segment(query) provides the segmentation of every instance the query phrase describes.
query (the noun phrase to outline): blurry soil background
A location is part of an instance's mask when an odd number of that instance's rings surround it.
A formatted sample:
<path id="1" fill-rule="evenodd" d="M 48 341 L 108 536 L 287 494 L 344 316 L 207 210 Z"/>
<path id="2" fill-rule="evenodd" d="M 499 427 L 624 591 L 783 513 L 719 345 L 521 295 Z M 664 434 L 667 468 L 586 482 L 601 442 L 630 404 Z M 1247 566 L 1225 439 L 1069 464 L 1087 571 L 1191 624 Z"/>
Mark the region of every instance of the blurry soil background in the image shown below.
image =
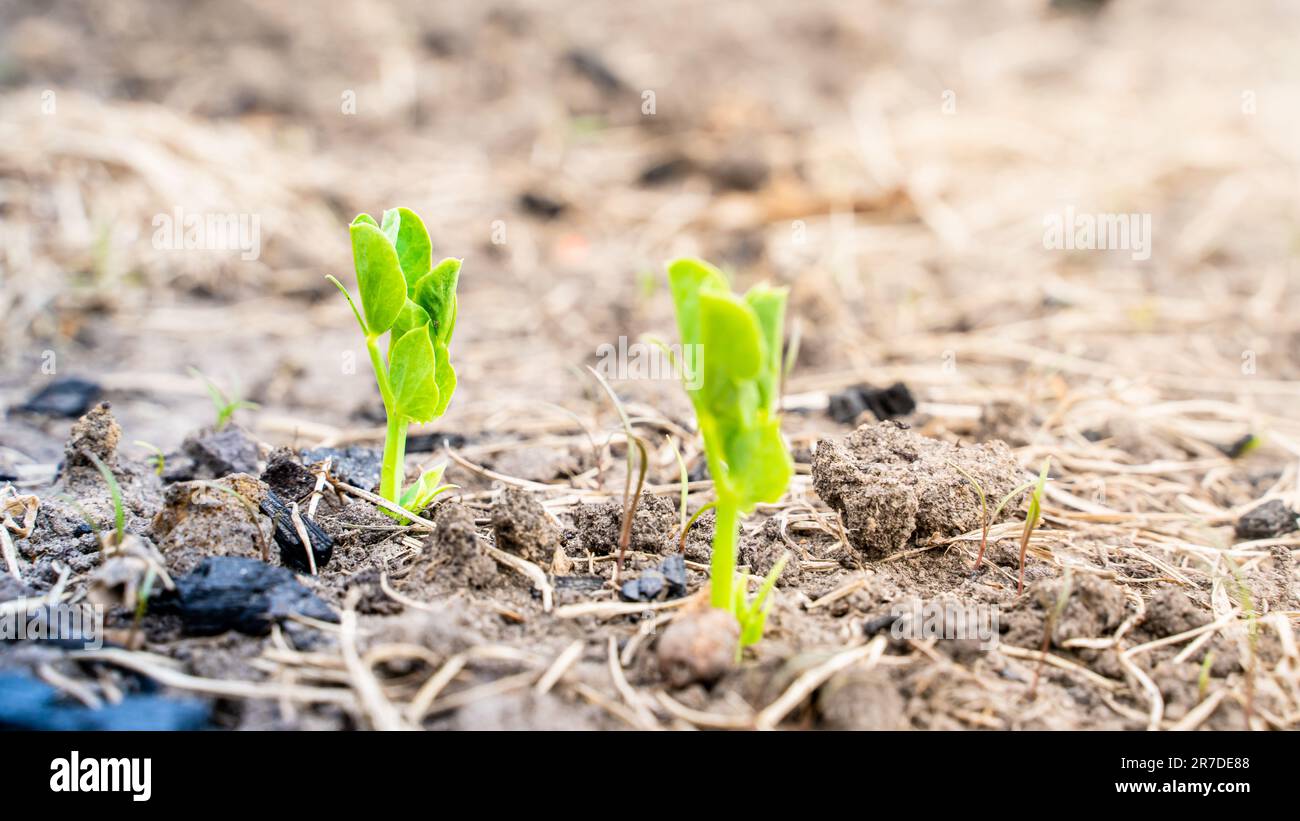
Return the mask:
<path id="1" fill-rule="evenodd" d="M 1295 728 L 1300 722 L 1296 510 L 1300 508 L 1300 141 L 1298 4 L 809 2 L 805 3 L 85 2 L 6 1 L 0 8 L 0 472 L 6 544 L 0 608 L 60 600 L 108 602 L 115 645 L 85 653 L 37 642 L 0 643 L 0 687 L 43 690 L 76 724 L 134 704 L 163 726 L 317 728 Z M 627 453 L 618 415 L 592 374 L 602 345 L 677 338 L 662 263 L 697 254 L 731 271 L 738 290 L 765 279 L 791 288 L 789 333 L 799 339 L 784 425 L 799 469 L 786 498 L 745 521 L 740 561 L 759 577 L 788 549 L 765 639 L 734 666 L 696 610 L 707 579 L 709 516 L 702 517 L 678 562 L 679 448 L 689 467 L 690 513 L 711 499 L 689 403 L 673 379 L 611 379 L 652 455 L 625 573 L 648 602 L 622 602 L 613 580 Z M 461 384 L 445 418 L 412 434 L 409 469 L 449 457 L 456 490 L 412 527 L 399 529 L 367 500 L 369 459 L 383 440 L 382 408 L 356 324 L 326 274 L 354 283 L 346 223 L 400 204 L 423 216 L 438 255 L 464 258 L 454 358 Z M 1045 249 L 1044 219 L 1067 212 L 1150 215 L 1150 252 Z M 896 608 L 927 603 L 997 608 L 998 644 L 893 636 Z M 1024 493 L 994 522 L 981 570 L 979 502 L 958 464 L 997 496 L 1031 477 L 1050 455 L 1052 479 L 1016 594 Z M 256 218 L 259 252 L 158 247 L 156 217 L 178 213 Z M 293 553 L 269 493 L 310 513 L 334 547 L 316 575 Z M 206 389 L 190 367 L 256 404 L 217 437 Z M 90 453 L 109 462 L 126 493 L 128 537 L 103 549 L 113 510 Z M 137 623 L 134 592 L 146 577 L 159 591 Z"/>

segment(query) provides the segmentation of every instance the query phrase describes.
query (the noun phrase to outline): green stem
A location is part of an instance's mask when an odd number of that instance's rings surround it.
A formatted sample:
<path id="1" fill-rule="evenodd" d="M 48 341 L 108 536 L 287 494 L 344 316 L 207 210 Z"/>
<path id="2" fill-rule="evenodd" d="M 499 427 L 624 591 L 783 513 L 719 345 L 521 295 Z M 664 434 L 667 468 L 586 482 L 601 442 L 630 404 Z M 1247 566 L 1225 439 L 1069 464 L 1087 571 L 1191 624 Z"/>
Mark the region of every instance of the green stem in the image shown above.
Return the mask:
<path id="1" fill-rule="evenodd" d="M 730 498 L 718 497 L 715 510 L 715 527 L 711 565 L 711 606 L 730 611 L 734 608 L 733 590 L 736 562 L 736 542 L 738 526 L 738 513 L 737 506 Z"/>
<path id="2" fill-rule="evenodd" d="M 368 334 L 366 340 L 367 348 L 386 412 L 387 426 L 381 478 L 380 496 L 396 504 L 399 500 L 405 475 L 404 461 L 407 426 L 404 419 L 396 410 L 385 362 L 377 343 L 378 336 Z"/>
<path id="3" fill-rule="evenodd" d="M 399 503 L 405 476 L 405 467 L 404 462 L 407 427 L 403 419 L 390 411 L 388 417 L 381 479 L 380 496 L 394 503 Z"/>

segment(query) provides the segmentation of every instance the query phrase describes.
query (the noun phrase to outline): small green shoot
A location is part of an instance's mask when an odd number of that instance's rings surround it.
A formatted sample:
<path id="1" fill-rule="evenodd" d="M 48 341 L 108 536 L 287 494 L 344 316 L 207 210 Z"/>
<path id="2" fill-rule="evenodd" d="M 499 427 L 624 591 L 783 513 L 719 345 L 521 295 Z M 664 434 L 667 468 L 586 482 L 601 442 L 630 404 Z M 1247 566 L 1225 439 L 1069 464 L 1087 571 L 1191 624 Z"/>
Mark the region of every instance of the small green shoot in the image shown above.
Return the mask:
<path id="1" fill-rule="evenodd" d="M 687 538 L 691 528 L 700 517 L 710 510 L 716 508 L 716 502 L 709 502 L 700 508 L 686 521 L 682 527 L 679 542 L 680 553 L 684 554 L 685 552 Z"/>
<path id="2" fill-rule="evenodd" d="M 137 600 L 134 610 L 132 624 L 127 643 L 128 647 L 135 646 L 135 639 L 138 634 L 143 618 L 147 611 L 148 602 L 158 575 L 157 565 L 150 563 L 138 593 Z"/>
<path id="3" fill-rule="evenodd" d="M 991 525 L 1010 501 L 1035 484 L 1034 480 L 1023 483 L 1004 496 L 994 510 L 991 517 L 988 513 L 986 493 L 980 482 L 971 474 L 955 463 L 949 462 L 949 465 L 959 472 L 974 489 L 980 501 L 981 507 L 981 524 L 982 532 L 980 545 L 972 572 L 978 571 L 987 547 L 989 530 Z"/>
<path id="4" fill-rule="evenodd" d="M 743 626 L 742 646 L 758 641 L 764 623 L 735 591 L 737 533 L 740 516 L 750 513 L 758 503 L 776 503 L 786 491 L 794 466 L 780 432 L 779 395 L 783 369 L 782 342 L 787 290 L 758 285 L 743 296 L 734 296 L 723 273 L 698 259 L 679 259 L 669 264 L 668 274 L 682 345 L 699 346 L 702 373 L 683 373 L 683 380 L 696 413 L 715 490 L 716 519 L 711 566 L 711 605 L 732 611 Z"/>
<path id="5" fill-rule="evenodd" d="M 137 440 L 133 443 L 139 447 L 151 451 L 151 456 L 147 457 L 154 469 L 156 475 L 161 476 L 165 469 L 165 452 L 160 448 L 150 443 L 141 440 Z"/>
<path id="6" fill-rule="evenodd" d="M 1206 654 L 1202 662 L 1198 678 L 1198 701 L 1203 701 L 1208 693 L 1209 686 L 1211 679 L 1211 675 L 1215 654 L 1213 650 L 1209 650 Z"/>
<path id="7" fill-rule="evenodd" d="M 410 423 L 426 423 L 443 416 L 457 385 L 456 373 L 450 362 L 449 347 L 457 319 L 457 286 L 462 261 L 450 258 L 433 265 L 430 237 L 420 218 L 408 208 L 385 210 L 380 223 L 364 212 L 353 220 L 350 230 L 361 308 L 337 277 L 326 277 L 344 294 L 363 333 L 387 417 L 386 435 L 379 495 L 410 510 L 422 510 L 441 490 L 437 486 L 446 464 L 426 470 L 411 488 L 404 489 L 406 436 Z M 387 355 L 382 354 L 378 342 L 388 333 Z"/>
<path id="8" fill-rule="evenodd" d="M 228 394 L 195 367 L 188 367 L 189 374 L 203 383 L 210 397 L 216 412 L 216 419 L 213 427 L 214 431 L 221 431 L 229 424 L 235 412 L 241 409 L 255 409 L 259 407 L 256 403 Z"/>
<path id="9" fill-rule="evenodd" d="M 736 650 L 736 658 L 738 663 L 744 647 L 756 644 L 761 640 L 768 615 L 772 605 L 770 594 L 792 555 L 787 550 L 768 572 L 755 596 L 747 602 L 744 583 L 736 587 L 733 611 L 740 625 L 740 638 Z"/>
<path id="10" fill-rule="evenodd" d="M 1031 496 L 1019 548 L 1019 562 L 1018 595 L 1023 593 L 1026 552 L 1031 536 L 1041 519 L 1041 505 L 1050 465 L 1050 456 L 1045 458 Z"/>
<path id="11" fill-rule="evenodd" d="M 125 536 L 125 507 L 120 487 L 114 475 L 107 465 L 96 454 L 90 453 L 88 456 L 108 486 L 114 509 L 114 545 L 119 545 L 123 543 Z"/>
<path id="12" fill-rule="evenodd" d="M 1253 714 L 1256 681 L 1257 651 L 1259 632 L 1258 612 L 1253 602 L 1253 596 L 1240 565 L 1225 553 L 1224 558 L 1232 572 L 1233 588 L 1233 596 L 1237 601 L 1247 620 L 1248 663 L 1243 666 L 1246 672 L 1246 696 L 1244 708 L 1248 730 L 1250 727 Z"/>

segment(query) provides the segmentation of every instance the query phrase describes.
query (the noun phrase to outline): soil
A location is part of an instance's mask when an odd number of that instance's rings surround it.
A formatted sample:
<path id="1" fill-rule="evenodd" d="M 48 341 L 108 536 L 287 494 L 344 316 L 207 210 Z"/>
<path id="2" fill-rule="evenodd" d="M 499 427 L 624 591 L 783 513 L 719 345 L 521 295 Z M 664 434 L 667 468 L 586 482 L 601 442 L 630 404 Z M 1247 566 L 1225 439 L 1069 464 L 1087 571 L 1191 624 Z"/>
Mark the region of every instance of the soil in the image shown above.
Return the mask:
<path id="1" fill-rule="evenodd" d="M 426 729 L 595 729 L 777 726 L 786 729 L 1295 729 L 1299 478 L 1300 310 L 1292 226 L 1296 65 L 1287 11 L 1189 6 L 1176 15 L 1123 3 L 1086 18 L 1019 3 L 927 8 L 814 2 L 795 9 L 677 2 L 653 9 L 581 0 L 565 15 L 514 5 L 333 2 L 328 12 L 251 0 L 240 15 L 120 0 L 111 15 L 82 3 L 17 0 L 0 10 L 0 131 L 22 137 L 0 141 L 0 504 L 31 494 L 38 504 L 28 533 L 20 501 L 4 524 L 18 560 L 0 568 L 0 606 L 49 595 L 104 604 L 115 655 L 88 656 L 51 643 L 0 641 L 0 677 L 49 667 L 98 697 L 166 698 L 184 719 L 224 729 L 355 729 L 390 725 L 364 694 L 378 692 L 405 724 Z M 620 337 L 676 339 L 661 262 L 687 252 L 719 262 L 742 289 L 764 280 L 787 286 L 801 344 L 784 389 L 783 429 L 797 465 L 787 495 L 743 518 L 737 551 L 750 593 L 784 555 L 763 640 L 735 658 L 735 619 L 705 606 L 715 515 L 701 515 L 678 552 L 681 520 L 713 499 L 690 404 L 673 378 L 609 379 L 650 454 L 623 569 L 618 568 L 626 452 L 621 417 L 585 368 Z M 407 479 L 445 458 L 453 489 L 406 526 L 361 495 L 378 485 L 385 418 L 353 318 L 324 274 L 350 279 L 346 223 L 398 203 L 415 208 L 431 229 L 436 254 L 465 258 L 453 358 L 461 381 L 446 417 L 410 432 Z M 1067 207 L 1145 213 L 1157 227 L 1150 261 L 1125 252 L 1044 249 L 1042 219 Z M 258 215 L 261 254 L 156 247 L 152 219 L 174 211 Z M 283 565 L 268 492 L 318 524 L 333 548 L 315 571 Z M 231 598 L 267 611 L 232 630 L 187 620 L 182 599 L 213 573 Z M 1026 492 L 991 510 L 1051 457 L 1050 480 L 1017 593 Z M 256 405 L 215 431 L 208 393 L 189 365 Z M 998 616 L 993 642 L 950 636 L 965 608 Z M 123 490 L 124 533 L 115 535 L 113 499 L 90 454 L 106 462 Z M 913 613 L 938 613 L 931 636 L 909 633 Z M 681 559 L 686 595 L 669 589 L 666 562 Z M 166 662 L 186 677 L 170 687 L 150 684 Z M 790 692 L 800 696 L 778 717 L 763 712 Z M 1260 102 L 1249 115 L 1237 105 L 1245 88 Z M 677 451 L 690 479 L 683 512 Z"/>

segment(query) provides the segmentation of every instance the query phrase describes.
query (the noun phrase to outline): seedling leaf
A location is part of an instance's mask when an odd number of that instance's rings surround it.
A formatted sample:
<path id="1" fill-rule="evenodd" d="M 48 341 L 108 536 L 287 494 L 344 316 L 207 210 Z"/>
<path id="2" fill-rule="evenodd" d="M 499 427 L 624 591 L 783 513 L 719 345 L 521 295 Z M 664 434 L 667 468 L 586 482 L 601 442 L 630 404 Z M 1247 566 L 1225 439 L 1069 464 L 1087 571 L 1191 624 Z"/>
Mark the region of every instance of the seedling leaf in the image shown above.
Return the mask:
<path id="1" fill-rule="evenodd" d="M 393 326 L 406 301 L 406 287 L 395 248 L 383 231 L 367 222 L 354 222 L 350 230 L 356 271 L 366 325 L 370 334 L 382 334 Z"/>
<path id="2" fill-rule="evenodd" d="M 397 412 L 417 422 L 427 422 L 436 417 L 439 403 L 439 389 L 435 379 L 434 351 L 425 325 L 407 331 L 393 344 L 390 354 L 389 377 Z"/>

